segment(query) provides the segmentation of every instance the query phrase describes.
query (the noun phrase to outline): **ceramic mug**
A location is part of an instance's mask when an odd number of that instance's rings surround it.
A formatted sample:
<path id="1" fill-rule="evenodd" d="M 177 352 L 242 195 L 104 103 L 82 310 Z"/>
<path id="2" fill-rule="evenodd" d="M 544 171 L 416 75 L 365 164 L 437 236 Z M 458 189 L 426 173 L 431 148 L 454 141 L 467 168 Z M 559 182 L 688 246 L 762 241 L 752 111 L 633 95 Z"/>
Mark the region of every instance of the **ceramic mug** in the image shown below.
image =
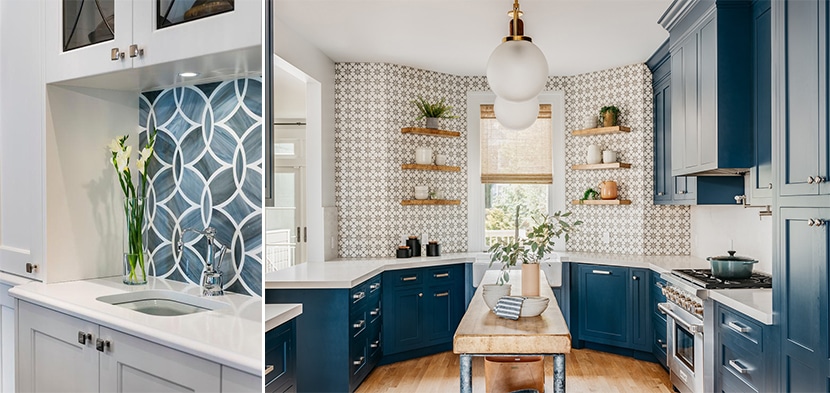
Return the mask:
<path id="1" fill-rule="evenodd" d="M 602 159 L 602 149 L 597 145 L 592 144 L 588 147 L 587 151 L 587 155 L 586 159 L 588 164 L 597 164 L 601 163 Z"/>
<path id="2" fill-rule="evenodd" d="M 583 128 L 586 129 L 596 128 L 597 126 L 598 119 L 595 115 L 590 115 L 585 117 Z"/>
<path id="3" fill-rule="evenodd" d="M 435 159 L 435 164 L 441 166 L 446 165 L 447 161 L 447 156 L 444 154 L 436 154 Z"/>
<path id="4" fill-rule="evenodd" d="M 425 165 L 431 165 L 433 160 L 432 155 L 432 149 L 424 147 L 420 147 L 415 149 L 415 158 L 416 164 Z"/>
<path id="5" fill-rule="evenodd" d="M 602 159 L 603 163 L 610 163 L 617 162 L 618 158 L 617 152 L 615 151 L 609 150 L 606 150 L 602 151 Z"/>
<path id="6" fill-rule="evenodd" d="M 428 186 L 415 186 L 414 189 L 415 199 L 422 200 L 424 200 L 428 198 L 429 188 Z"/>

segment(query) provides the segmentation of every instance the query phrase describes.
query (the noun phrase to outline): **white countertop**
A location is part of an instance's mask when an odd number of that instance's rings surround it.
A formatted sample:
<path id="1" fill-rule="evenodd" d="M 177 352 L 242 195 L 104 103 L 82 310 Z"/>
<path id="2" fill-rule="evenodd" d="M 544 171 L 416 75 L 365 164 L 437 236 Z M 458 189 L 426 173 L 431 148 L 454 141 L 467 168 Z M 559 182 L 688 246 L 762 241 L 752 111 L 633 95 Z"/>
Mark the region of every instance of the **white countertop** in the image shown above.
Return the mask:
<path id="1" fill-rule="evenodd" d="M 100 296 L 155 289 L 176 291 L 195 296 L 201 296 L 201 287 L 148 276 L 146 285 L 130 286 L 122 284 L 120 277 L 47 284 L 32 282 L 12 288 L 9 292 L 14 297 L 92 322 L 196 356 L 255 375 L 261 375 L 263 367 L 261 361 L 264 346 L 262 330 L 262 298 L 229 293 L 223 296 L 215 296 L 208 299 L 229 305 L 221 309 L 179 316 L 153 316 L 95 300 Z"/>
<path id="2" fill-rule="evenodd" d="M 302 314 L 302 304 L 265 304 L 265 331 L 267 332 Z"/>
<path id="3" fill-rule="evenodd" d="M 339 259 L 326 262 L 310 262 L 266 274 L 265 289 L 296 288 L 313 289 L 336 288 L 351 288 L 383 271 L 434 266 L 456 263 L 477 262 L 489 262 L 489 256 L 485 253 L 460 253 L 431 257 L 355 259 Z M 550 260 L 557 261 L 631 267 L 647 268 L 659 273 L 669 272 L 673 269 L 695 268 L 706 269 L 710 267 L 709 262 L 702 258 L 691 256 L 655 256 L 557 251 Z M 772 310 L 771 289 L 755 290 L 750 289 L 738 290 L 725 290 L 711 291 L 711 298 L 766 324 L 772 324 Z"/>

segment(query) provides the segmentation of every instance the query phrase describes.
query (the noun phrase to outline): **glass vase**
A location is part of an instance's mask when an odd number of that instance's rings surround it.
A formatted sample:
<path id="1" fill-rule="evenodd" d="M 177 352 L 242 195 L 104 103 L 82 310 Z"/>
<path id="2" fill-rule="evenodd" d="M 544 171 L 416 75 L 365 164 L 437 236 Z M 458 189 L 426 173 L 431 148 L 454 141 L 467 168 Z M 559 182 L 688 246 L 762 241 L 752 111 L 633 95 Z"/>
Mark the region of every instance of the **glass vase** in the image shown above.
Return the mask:
<path id="1" fill-rule="evenodd" d="M 146 241 L 144 220 L 146 212 L 146 198 L 142 197 L 136 198 L 125 198 L 124 203 L 125 224 L 124 247 L 124 253 L 123 260 L 125 272 L 123 282 L 129 285 L 139 285 L 147 283 L 146 274 L 146 253 L 145 249 Z"/>

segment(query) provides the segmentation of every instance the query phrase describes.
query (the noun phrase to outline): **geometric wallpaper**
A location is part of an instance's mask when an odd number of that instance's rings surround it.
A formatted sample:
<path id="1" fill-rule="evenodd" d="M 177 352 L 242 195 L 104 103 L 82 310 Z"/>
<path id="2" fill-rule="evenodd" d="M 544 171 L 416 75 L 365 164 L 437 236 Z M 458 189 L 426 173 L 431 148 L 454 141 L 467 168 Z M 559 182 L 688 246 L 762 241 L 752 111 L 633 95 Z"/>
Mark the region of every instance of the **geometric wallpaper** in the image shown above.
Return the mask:
<path id="1" fill-rule="evenodd" d="M 159 277 L 200 285 L 207 247 L 204 236 L 190 232 L 185 235 L 182 253 L 175 249 L 184 228 L 204 229 L 209 226 L 216 229 L 216 240 L 229 248 L 220 267 L 225 291 L 262 297 L 262 125 L 261 78 L 242 78 L 236 80 L 179 87 L 140 93 L 139 104 L 140 145 L 146 143 L 148 130 L 157 129 L 154 155 L 148 166 L 149 185 L 147 198 L 148 214 L 147 246 L 149 254 L 148 274 Z"/>
<path id="2" fill-rule="evenodd" d="M 340 233 L 339 254 L 347 258 L 390 257 L 402 235 L 428 233 L 430 238 L 439 240 L 444 253 L 466 251 L 467 221 L 466 204 L 468 164 L 466 158 L 467 135 L 466 92 L 489 90 L 485 76 L 459 76 L 385 63 L 336 63 L 335 68 L 335 192 Z M 690 248 L 689 206 L 653 206 L 653 119 L 651 73 L 643 63 L 612 69 L 572 76 L 549 77 L 545 91 L 564 91 L 565 104 L 566 200 L 578 199 L 587 187 L 595 187 L 601 180 L 614 180 L 618 182 L 620 198 L 633 200 L 629 206 L 566 206 L 583 223 L 572 236 L 566 248 L 570 251 L 657 255 L 689 255 Z M 440 128 L 459 131 L 460 138 L 440 138 L 400 134 L 400 127 L 424 126 L 414 121 L 417 111 L 410 101 L 419 95 L 431 100 L 445 99 L 458 119 L 441 119 Z M 613 104 L 621 109 L 620 123 L 631 128 L 631 133 L 596 136 L 572 136 L 570 131 L 584 128 L 585 116 L 598 114 L 600 107 Z M 630 169 L 587 171 L 571 171 L 570 165 L 585 163 L 586 149 L 591 144 L 618 151 L 620 161 L 633 164 Z M 461 172 L 403 171 L 400 164 L 414 162 L 414 149 L 421 146 L 430 147 L 434 153 L 449 154 L 449 165 L 461 166 Z M 411 199 L 415 184 L 441 188 L 449 199 L 461 199 L 461 206 L 400 206 L 400 199 Z M 604 233 L 609 234 L 609 243 L 602 241 Z"/>

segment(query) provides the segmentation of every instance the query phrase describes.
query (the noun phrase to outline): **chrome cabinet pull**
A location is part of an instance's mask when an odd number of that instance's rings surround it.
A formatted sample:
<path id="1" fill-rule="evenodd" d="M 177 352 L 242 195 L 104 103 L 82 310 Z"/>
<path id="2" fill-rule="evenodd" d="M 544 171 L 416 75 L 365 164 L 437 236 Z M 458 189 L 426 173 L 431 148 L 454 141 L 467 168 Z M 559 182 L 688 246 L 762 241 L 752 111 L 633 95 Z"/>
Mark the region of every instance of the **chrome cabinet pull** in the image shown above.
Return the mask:
<path id="1" fill-rule="evenodd" d="M 401 280 L 405 282 L 409 281 L 413 281 L 417 280 L 417 276 L 409 276 L 405 277 L 402 277 Z"/>
<path id="2" fill-rule="evenodd" d="M 92 341 L 92 334 L 87 332 L 79 331 L 78 334 L 78 343 L 82 345 L 86 345 L 88 341 Z"/>
<path id="3" fill-rule="evenodd" d="M 111 59 L 112 61 L 123 60 L 125 56 L 124 52 L 121 52 L 119 48 L 116 47 L 111 49 Z"/>
<path id="4" fill-rule="evenodd" d="M 735 359 L 734 360 L 730 360 L 728 361 L 729 365 L 739 373 L 742 374 L 748 374 L 750 370 L 749 368 L 739 363 L 739 360 Z"/>
<path id="5" fill-rule="evenodd" d="M 105 352 L 105 350 L 109 350 L 111 347 L 111 342 L 108 340 L 103 340 L 99 338 L 97 339 L 96 340 L 96 349 L 100 352 Z"/>
<path id="6" fill-rule="evenodd" d="M 379 307 L 375 309 L 371 311 L 370 312 L 370 316 L 376 316 L 380 314 L 380 309 Z"/>
<path id="7" fill-rule="evenodd" d="M 353 295 L 353 299 L 355 302 L 361 300 L 365 297 L 365 292 L 363 291 L 356 293 Z"/>
<path id="8" fill-rule="evenodd" d="M 144 54 L 144 50 L 143 48 L 139 48 L 137 44 L 133 44 L 129 46 L 129 57 L 133 58 L 138 57 L 142 57 Z"/>
<path id="9" fill-rule="evenodd" d="M 659 196 L 663 196 L 664 194 L 664 192 L 658 192 L 657 195 Z"/>
<path id="10" fill-rule="evenodd" d="M 301 228 L 298 226 L 296 229 L 296 243 L 300 243 L 301 241 Z"/>
<path id="11" fill-rule="evenodd" d="M 447 291 L 440 293 L 435 293 L 434 296 L 437 297 L 444 297 L 449 296 L 449 292 Z"/>
<path id="12" fill-rule="evenodd" d="M 659 344 L 662 349 L 666 349 L 667 348 L 667 344 L 662 341 L 664 340 L 660 339 L 657 339 L 657 343 Z"/>
<path id="13" fill-rule="evenodd" d="M 450 276 L 451 275 L 447 272 L 448 273 L 438 273 L 433 275 L 435 279 L 436 278 L 446 278 Z"/>
<path id="14" fill-rule="evenodd" d="M 358 359 L 353 361 L 353 365 L 358 366 L 359 366 L 364 362 L 365 358 L 365 356 L 362 356 Z"/>
<path id="15" fill-rule="evenodd" d="M 729 321 L 727 324 L 728 327 L 735 331 L 739 333 L 746 333 L 750 331 L 751 329 L 750 327 L 744 326 L 734 321 Z"/>
<path id="16" fill-rule="evenodd" d="M 365 320 L 361 320 L 358 322 L 353 324 L 353 328 L 358 329 L 360 329 L 364 327 L 365 325 Z"/>
<path id="17" fill-rule="evenodd" d="M 703 324 L 692 324 L 684 320 L 671 309 L 670 303 L 658 303 L 658 309 L 659 309 L 674 320 L 676 324 L 682 327 L 692 334 L 703 333 Z"/>
<path id="18" fill-rule="evenodd" d="M 25 271 L 30 274 L 38 270 L 38 266 L 37 264 L 27 263 L 25 265 Z"/>
<path id="19" fill-rule="evenodd" d="M 265 376 L 266 375 L 270 374 L 274 370 L 274 366 L 272 365 L 266 365 L 266 367 L 264 371 Z"/>
<path id="20" fill-rule="evenodd" d="M 374 291 L 380 288 L 381 284 L 379 282 L 370 285 L 370 290 L 373 291 Z"/>
<path id="21" fill-rule="evenodd" d="M 610 271 L 598 270 L 592 270 L 593 275 L 594 274 L 611 275 L 611 273 Z"/>
<path id="22" fill-rule="evenodd" d="M 380 342 L 378 339 L 370 344 L 370 348 L 378 348 L 380 343 Z"/>
<path id="23" fill-rule="evenodd" d="M 639 280 L 639 277 L 635 276 L 632 276 L 632 280 Z"/>

